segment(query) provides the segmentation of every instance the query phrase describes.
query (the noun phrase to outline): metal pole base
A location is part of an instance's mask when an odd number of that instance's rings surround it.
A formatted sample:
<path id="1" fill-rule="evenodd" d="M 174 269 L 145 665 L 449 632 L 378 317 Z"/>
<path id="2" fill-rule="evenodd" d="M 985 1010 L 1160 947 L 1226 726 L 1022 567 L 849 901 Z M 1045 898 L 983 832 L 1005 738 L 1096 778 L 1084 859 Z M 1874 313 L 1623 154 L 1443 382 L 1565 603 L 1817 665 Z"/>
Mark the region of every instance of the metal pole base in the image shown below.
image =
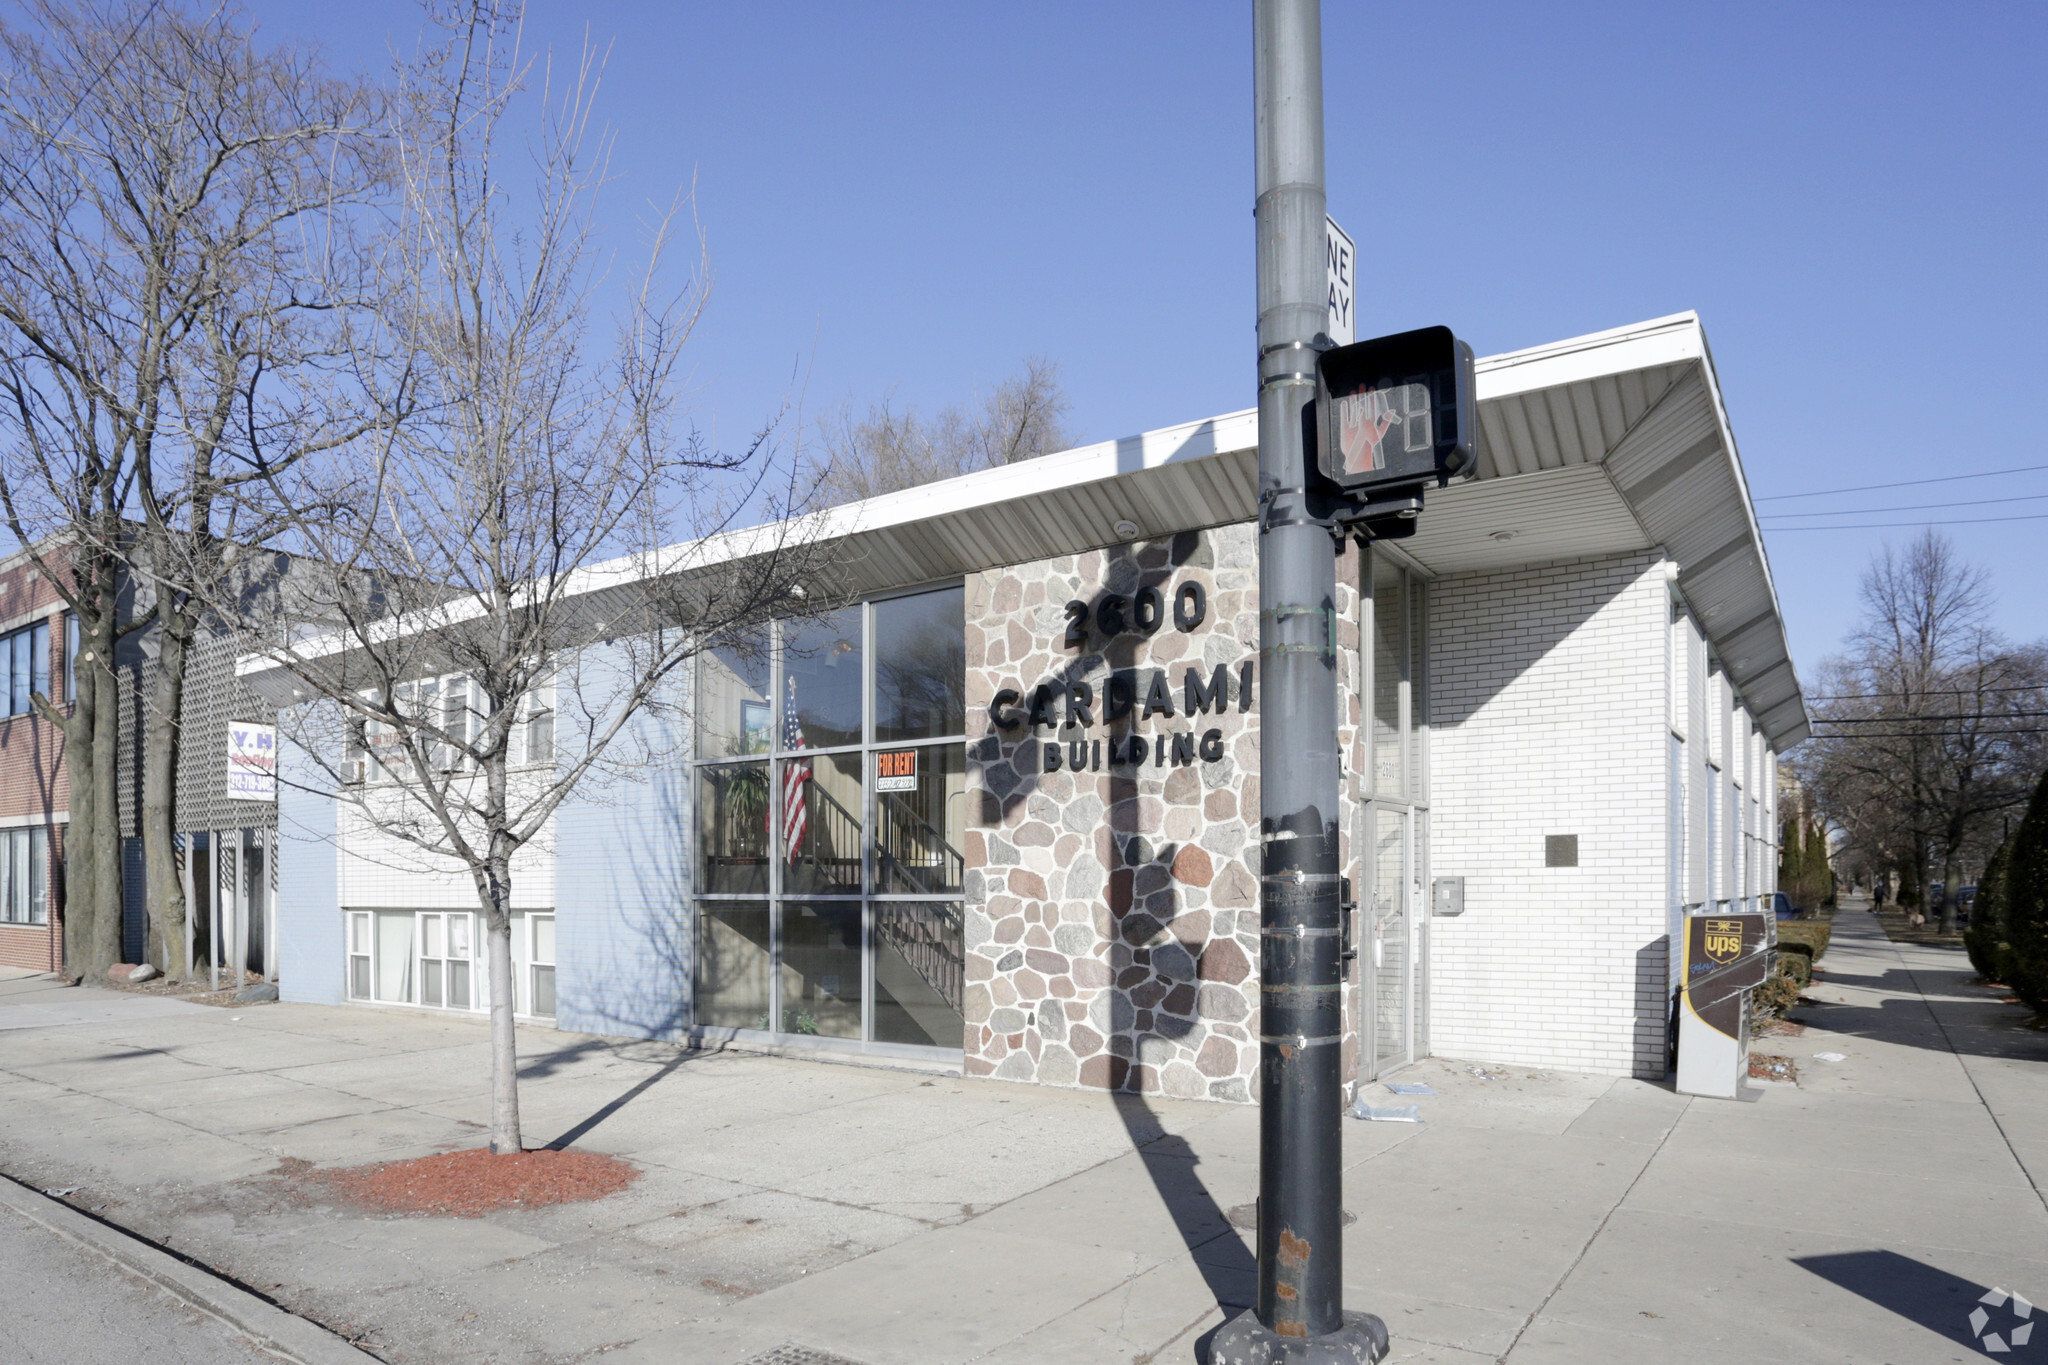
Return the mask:
<path id="1" fill-rule="evenodd" d="M 1248 1309 L 1222 1327 L 1213 1339 L 1208 1354 L 1209 1365 L 1376 1365 L 1389 1351 L 1389 1336 L 1382 1320 L 1371 1314 L 1344 1312 L 1339 1330 L 1314 1338 L 1283 1337 L 1261 1323 L 1254 1310 Z"/>

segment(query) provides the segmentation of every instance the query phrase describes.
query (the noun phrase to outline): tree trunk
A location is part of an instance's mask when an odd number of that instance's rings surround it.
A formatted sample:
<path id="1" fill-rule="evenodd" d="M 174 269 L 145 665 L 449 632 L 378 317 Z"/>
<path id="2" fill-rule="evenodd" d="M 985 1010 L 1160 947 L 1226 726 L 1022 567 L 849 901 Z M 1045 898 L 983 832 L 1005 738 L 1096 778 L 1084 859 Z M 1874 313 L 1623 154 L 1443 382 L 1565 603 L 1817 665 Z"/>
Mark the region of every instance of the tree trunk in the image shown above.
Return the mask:
<path id="1" fill-rule="evenodd" d="M 492 1091 L 491 1152 L 498 1155 L 516 1154 L 524 1149 L 517 1090 L 516 1036 L 514 1026 L 515 999 L 510 936 L 509 893 L 509 858 L 494 853 L 491 860 L 486 949 L 490 996 L 490 1029 L 492 1048 Z"/>
<path id="2" fill-rule="evenodd" d="M 93 919 L 84 967 L 88 976 L 103 976 L 107 968 L 123 959 L 123 881 L 121 859 L 122 829 L 118 787 L 118 757 L 120 741 L 119 680 L 113 668 L 115 624 L 109 611 L 96 626 L 87 664 L 79 674 L 81 688 L 90 685 L 95 694 L 91 767 L 85 776 L 92 788 L 96 830 L 87 854 L 94 868 Z"/>
<path id="3" fill-rule="evenodd" d="M 91 851 L 98 837 L 93 784 L 89 779 L 93 746 L 93 690 L 82 685 L 77 688 L 71 718 L 65 722 L 65 760 L 70 777 L 69 818 L 63 834 L 63 882 L 61 903 L 63 946 L 63 975 L 81 979 L 85 974 L 97 901 L 96 868 Z"/>
<path id="4" fill-rule="evenodd" d="M 1955 847 L 1952 843 L 1945 851 L 1943 863 L 1943 889 L 1939 906 L 1939 931 L 1944 934 L 1955 933 L 1956 924 L 1959 866 L 1956 855 Z"/>
<path id="5" fill-rule="evenodd" d="M 158 624 L 159 656 L 145 728 L 141 803 L 148 906 L 162 937 L 165 977 L 175 980 L 184 978 L 191 967 L 185 956 L 185 925 L 187 913 L 179 854 L 176 845 L 177 822 L 176 799 L 184 684 L 190 645 L 184 633 L 186 615 L 174 606 L 172 593 L 162 592 L 159 599 Z"/>

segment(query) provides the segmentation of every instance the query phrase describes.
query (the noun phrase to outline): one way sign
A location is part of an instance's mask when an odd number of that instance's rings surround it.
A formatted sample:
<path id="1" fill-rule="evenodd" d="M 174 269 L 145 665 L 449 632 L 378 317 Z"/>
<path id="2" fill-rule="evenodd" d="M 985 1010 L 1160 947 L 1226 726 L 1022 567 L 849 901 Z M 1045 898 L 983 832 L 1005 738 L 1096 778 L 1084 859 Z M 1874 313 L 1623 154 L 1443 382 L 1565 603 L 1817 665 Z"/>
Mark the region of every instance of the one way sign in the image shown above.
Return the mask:
<path id="1" fill-rule="evenodd" d="M 1356 342 L 1356 327 L 1354 301 L 1355 265 L 1355 247 L 1351 239 L 1333 220 L 1326 217 L 1326 267 L 1328 304 L 1325 331 L 1330 338 L 1341 346 Z"/>

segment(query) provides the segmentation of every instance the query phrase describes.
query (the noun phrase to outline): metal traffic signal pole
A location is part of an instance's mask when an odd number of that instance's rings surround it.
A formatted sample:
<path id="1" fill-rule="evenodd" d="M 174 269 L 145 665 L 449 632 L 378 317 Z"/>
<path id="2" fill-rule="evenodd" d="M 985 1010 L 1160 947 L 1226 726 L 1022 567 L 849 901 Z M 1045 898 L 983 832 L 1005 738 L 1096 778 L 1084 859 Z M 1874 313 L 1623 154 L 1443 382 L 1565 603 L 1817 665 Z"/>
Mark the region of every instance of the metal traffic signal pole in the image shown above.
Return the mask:
<path id="1" fill-rule="evenodd" d="M 1261 778 L 1261 1131 L 1257 1306 L 1221 1328 L 1209 1352 L 1214 1365 L 1275 1365 L 1279 1362 L 1375 1362 L 1386 1352 L 1386 1330 L 1376 1317 L 1343 1314 L 1340 1183 L 1342 937 L 1339 902 L 1339 776 L 1334 546 L 1330 524 L 1310 511 L 1304 409 L 1316 396 L 1317 339 L 1327 316 L 1320 0 L 1255 0 L 1259 393 Z"/>

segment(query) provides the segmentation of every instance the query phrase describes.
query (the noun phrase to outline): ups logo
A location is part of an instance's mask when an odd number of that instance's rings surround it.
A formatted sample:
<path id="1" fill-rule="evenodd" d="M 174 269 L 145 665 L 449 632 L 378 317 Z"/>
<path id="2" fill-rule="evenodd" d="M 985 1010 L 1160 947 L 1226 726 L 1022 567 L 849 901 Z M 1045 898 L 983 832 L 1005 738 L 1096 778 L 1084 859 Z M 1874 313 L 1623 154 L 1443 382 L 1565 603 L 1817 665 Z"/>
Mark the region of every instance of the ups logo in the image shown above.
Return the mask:
<path id="1" fill-rule="evenodd" d="M 1732 919 L 1709 919 L 1703 927 L 1703 950 L 1708 959 L 1716 964 L 1726 964 L 1733 961 L 1740 955 L 1743 937 L 1741 921 Z"/>

